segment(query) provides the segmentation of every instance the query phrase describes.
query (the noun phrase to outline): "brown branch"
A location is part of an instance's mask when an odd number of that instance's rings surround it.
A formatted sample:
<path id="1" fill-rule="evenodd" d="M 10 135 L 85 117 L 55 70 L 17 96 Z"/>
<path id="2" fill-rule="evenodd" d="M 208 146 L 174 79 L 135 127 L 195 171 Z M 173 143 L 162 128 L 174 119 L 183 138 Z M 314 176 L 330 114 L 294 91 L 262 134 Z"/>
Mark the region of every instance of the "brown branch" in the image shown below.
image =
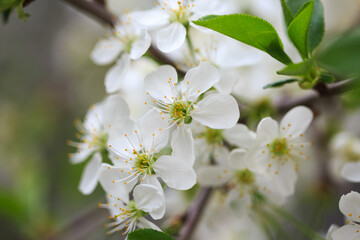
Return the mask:
<path id="1" fill-rule="evenodd" d="M 103 23 L 110 26 L 111 27 L 113 27 L 115 23 L 115 17 L 110 14 L 103 5 L 100 4 L 96 2 L 91 2 L 84 0 L 61 0 L 68 3 L 74 6 L 80 10 L 91 15 L 95 17 Z"/>
<path id="2" fill-rule="evenodd" d="M 180 232 L 180 236 L 176 239 L 179 240 L 189 240 L 191 236 L 195 229 L 199 219 L 209 199 L 212 191 L 212 188 L 204 188 L 199 194 L 195 201 L 193 205 L 188 211 L 184 221 L 184 224 Z"/>
<path id="3" fill-rule="evenodd" d="M 326 90 L 324 90 L 323 86 L 321 86 L 321 90 L 316 89 L 316 91 L 312 92 L 305 96 L 300 97 L 295 99 L 283 99 L 277 104 L 276 104 L 278 112 L 280 113 L 284 113 L 286 112 L 295 106 L 302 105 L 304 105 L 310 107 L 319 99 L 333 96 L 338 95 L 347 91 L 351 90 L 352 84 L 353 84 L 353 80 L 345 80 L 343 81 L 326 85 Z"/>

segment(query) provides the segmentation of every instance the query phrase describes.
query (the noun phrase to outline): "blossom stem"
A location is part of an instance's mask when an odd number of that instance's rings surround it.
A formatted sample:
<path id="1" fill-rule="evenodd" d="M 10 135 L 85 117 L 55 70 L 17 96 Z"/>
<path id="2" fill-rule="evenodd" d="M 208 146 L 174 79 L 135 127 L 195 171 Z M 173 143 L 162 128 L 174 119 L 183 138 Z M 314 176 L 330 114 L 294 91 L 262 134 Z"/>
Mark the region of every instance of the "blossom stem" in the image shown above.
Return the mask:
<path id="1" fill-rule="evenodd" d="M 186 35 L 186 39 L 189 49 L 191 53 L 191 55 L 195 64 L 196 64 L 196 61 L 195 50 L 190 37 L 188 33 Z"/>

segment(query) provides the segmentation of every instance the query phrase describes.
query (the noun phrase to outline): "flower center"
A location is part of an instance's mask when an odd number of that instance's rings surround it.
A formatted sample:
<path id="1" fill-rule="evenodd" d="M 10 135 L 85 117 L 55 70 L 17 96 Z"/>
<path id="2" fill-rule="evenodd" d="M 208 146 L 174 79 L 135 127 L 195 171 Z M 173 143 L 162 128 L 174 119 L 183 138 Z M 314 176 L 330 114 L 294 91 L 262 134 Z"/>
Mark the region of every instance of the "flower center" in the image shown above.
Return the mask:
<path id="1" fill-rule="evenodd" d="M 360 154 L 355 152 L 353 149 L 353 144 L 347 144 L 347 146 L 345 148 L 345 154 L 347 161 L 352 162 L 356 162 L 360 161 Z"/>
<path id="2" fill-rule="evenodd" d="M 182 24 L 187 24 L 188 20 L 188 19 L 191 15 L 191 12 L 189 8 L 193 7 L 192 5 L 184 6 L 183 5 L 181 1 L 178 1 L 178 9 L 170 8 L 170 22 L 178 22 Z"/>
<path id="3" fill-rule="evenodd" d="M 219 129 L 215 129 L 209 128 L 207 127 L 205 131 L 198 136 L 200 137 L 204 137 L 207 143 L 211 145 L 220 144 L 224 143 L 223 142 L 223 130 Z"/>
<path id="4" fill-rule="evenodd" d="M 255 177 L 253 173 L 250 170 L 246 169 L 244 170 L 240 170 L 235 173 L 236 179 L 238 182 L 246 185 L 250 185 L 254 183 L 255 181 Z"/>
<path id="5" fill-rule="evenodd" d="M 192 120 L 190 113 L 193 108 L 191 102 L 179 100 L 180 101 L 174 101 L 171 106 L 169 111 L 171 118 L 173 121 L 178 123 L 179 124 L 183 122 L 186 124 L 190 124 Z"/>
<path id="6" fill-rule="evenodd" d="M 108 135 L 107 133 L 103 133 L 98 135 L 96 135 L 98 134 L 94 135 L 89 144 L 91 146 L 97 146 L 99 149 L 100 150 L 106 149 L 107 145 Z"/>
<path id="7" fill-rule="evenodd" d="M 156 158 L 145 153 L 140 153 L 142 152 L 136 153 L 138 152 L 134 151 L 134 155 L 136 156 L 135 163 L 135 170 L 143 174 L 155 174 L 154 170 L 152 167 L 153 164 L 156 160 Z"/>
<path id="8" fill-rule="evenodd" d="M 131 214 L 131 218 L 136 219 L 138 219 L 145 216 L 147 213 L 141 210 L 136 207 L 136 204 L 134 200 L 130 200 L 126 208 L 126 211 Z"/>
<path id="9" fill-rule="evenodd" d="M 277 157 L 281 157 L 288 153 L 288 145 L 286 139 L 277 139 L 272 142 L 272 143 L 268 145 L 268 147 L 272 154 Z"/>

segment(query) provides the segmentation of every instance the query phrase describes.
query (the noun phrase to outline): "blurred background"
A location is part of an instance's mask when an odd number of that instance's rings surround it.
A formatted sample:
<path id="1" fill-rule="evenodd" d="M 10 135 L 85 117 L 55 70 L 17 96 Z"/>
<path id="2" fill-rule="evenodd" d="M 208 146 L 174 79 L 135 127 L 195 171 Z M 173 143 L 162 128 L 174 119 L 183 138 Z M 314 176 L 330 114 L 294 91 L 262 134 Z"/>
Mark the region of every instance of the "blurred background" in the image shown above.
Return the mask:
<path id="1" fill-rule="evenodd" d="M 76 118 L 82 119 L 90 105 L 103 99 L 105 92 L 103 81 L 108 66 L 100 67 L 90 62 L 89 55 L 99 37 L 107 33 L 102 25 L 61 1 L 36 1 L 24 9 L 31 15 L 25 23 L 18 19 L 15 15 L 11 16 L 7 24 L 0 24 L 0 198 L 0 239 L 104 239 L 106 230 L 103 225 L 107 220 L 106 210 L 97 210 L 97 203 L 104 200 L 103 192 L 99 186 L 91 196 L 83 196 L 77 189 L 84 164 L 73 165 L 69 163 L 67 154 L 74 150 L 66 145 L 66 141 L 74 139 L 76 131 L 73 123 Z M 354 26 L 354 18 L 349 24 L 342 16 L 348 12 L 344 11 L 328 13 L 328 16 L 336 15 L 340 22 L 328 17 L 329 23 L 338 26 L 330 35 L 336 35 Z M 336 219 L 340 225 L 341 219 L 337 206 L 338 198 L 325 198 L 329 210 L 324 210 L 331 220 Z M 298 200 L 303 207 L 308 207 L 304 203 L 309 202 L 304 193 Z M 315 204 L 310 200 L 311 208 L 324 204 L 323 199 L 319 197 L 319 202 Z M 359 18 L 357 8 L 353 8 L 349 4 L 349 9 Z M 129 6 L 121 5 L 117 7 L 119 13 Z M 344 192 L 355 188 L 350 185 L 342 189 Z M 120 237 L 115 234 L 106 239 L 116 239 Z M 147 7 L 152 1 L 147 1 L 142 7 Z M 358 121 L 352 120 L 355 125 Z M 352 115 L 358 115 L 355 111 Z"/>

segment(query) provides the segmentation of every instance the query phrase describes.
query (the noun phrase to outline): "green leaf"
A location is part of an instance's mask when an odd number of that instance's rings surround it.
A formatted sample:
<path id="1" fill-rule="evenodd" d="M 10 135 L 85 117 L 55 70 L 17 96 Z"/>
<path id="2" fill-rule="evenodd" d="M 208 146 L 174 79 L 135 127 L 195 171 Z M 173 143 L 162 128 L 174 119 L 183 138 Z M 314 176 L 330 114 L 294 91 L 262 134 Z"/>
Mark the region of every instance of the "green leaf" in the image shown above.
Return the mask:
<path id="1" fill-rule="evenodd" d="M 10 16 L 13 10 L 13 8 L 9 8 L 7 9 L 2 12 L 3 20 L 4 23 L 7 23 Z"/>
<path id="2" fill-rule="evenodd" d="M 293 20 L 294 18 L 294 16 L 290 9 L 285 0 L 279 0 L 281 1 L 282 9 L 283 13 L 286 26 L 288 27 Z"/>
<path id="3" fill-rule="evenodd" d="M 316 60 L 319 65 L 331 72 L 342 76 L 347 77 L 351 76 L 355 74 L 360 74 L 360 27 L 342 35 L 336 39 L 331 41 L 320 49 L 316 56 Z"/>
<path id="4" fill-rule="evenodd" d="M 155 230 L 149 229 L 140 229 L 135 231 L 134 231 L 129 234 L 129 240 L 175 240 L 167 234 Z"/>
<path id="5" fill-rule="evenodd" d="M 23 1 L 21 0 L 1 0 L 0 3 L 0 12 L 2 12 L 10 8 L 15 7 Z"/>
<path id="6" fill-rule="evenodd" d="M 263 87 L 263 89 L 271 88 L 280 87 L 286 84 L 293 83 L 293 82 L 297 82 L 300 80 L 296 79 L 286 79 L 288 80 L 283 80 L 268 84 Z"/>
<path id="7" fill-rule="evenodd" d="M 285 52 L 284 52 L 282 43 L 274 27 L 269 23 L 263 19 L 248 15 L 242 14 L 233 14 L 221 16 L 211 15 L 201 18 L 194 22 L 195 24 L 211 29 L 235 39 L 239 41 L 259 49 L 267 53 L 279 61 L 285 64 L 291 63 L 291 60 Z"/>
<path id="8" fill-rule="evenodd" d="M 288 35 L 291 40 L 292 41 L 302 57 L 304 59 L 308 58 L 308 44 L 309 28 L 311 20 L 314 4 L 313 0 L 309 2 L 305 3 L 303 7 L 299 11 L 292 22 L 291 23 L 288 28 Z"/>
<path id="9" fill-rule="evenodd" d="M 320 44 L 323 38 L 325 30 L 324 15 L 324 11 L 322 3 L 318 0 L 314 0 L 314 5 L 313 12 L 310 25 L 309 34 L 309 47 L 311 52 Z"/>
<path id="10" fill-rule="evenodd" d="M 291 11 L 292 11 L 293 15 L 297 15 L 296 14 L 302 7 L 305 3 L 309 1 L 310 0 L 286 0 L 288 6 Z"/>
<path id="11" fill-rule="evenodd" d="M 30 15 L 24 12 L 23 10 L 23 6 L 24 0 L 22 0 L 20 4 L 17 6 L 17 10 L 18 18 L 23 19 L 21 20 L 26 21 L 27 19 Z"/>
<path id="12" fill-rule="evenodd" d="M 303 76 L 308 74 L 313 66 L 313 60 L 309 59 L 300 63 L 292 64 L 287 65 L 286 67 L 279 71 L 277 71 L 277 74 L 281 75 L 296 76 Z"/>
<path id="13" fill-rule="evenodd" d="M 335 82 L 335 77 L 333 75 L 326 73 L 324 73 L 320 75 L 319 80 L 320 81 L 325 83 L 328 84 Z"/>
<path id="14" fill-rule="evenodd" d="M 320 0 L 314 0 L 314 7 L 311 21 L 309 31 L 309 48 L 311 52 L 319 45 L 323 38 L 325 29 L 324 18 L 324 11 L 323 6 Z M 293 14 L 295 15 L 301 8 L 306 2 L 313 1 L 311 0 L 287 0 L 287 5 Z"/>

